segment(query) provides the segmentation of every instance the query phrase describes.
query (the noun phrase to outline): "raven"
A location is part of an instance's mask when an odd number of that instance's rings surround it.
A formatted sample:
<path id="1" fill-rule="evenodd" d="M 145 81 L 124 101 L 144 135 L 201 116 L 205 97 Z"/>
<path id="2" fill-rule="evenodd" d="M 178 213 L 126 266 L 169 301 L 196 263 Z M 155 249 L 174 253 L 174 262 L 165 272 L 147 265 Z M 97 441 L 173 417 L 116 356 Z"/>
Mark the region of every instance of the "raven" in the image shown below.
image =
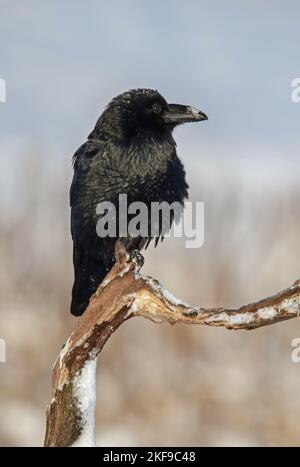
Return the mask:
<path id="1" fill-rule="evenodd" d="M 185 180 L 185 172 L 183 166 L 176 153 L 176 144 L 171 133 L 177 125 L 187 122 L 207 120 L 207 115 L 193 107 L 176 104 L 169 104 L 157 91 L 150 89 L 132 89 L 114 98 L 101 115 L 87 140 L 76 152 L 73 157 L 74 174 L 70 192 L 71 218 L 71 230 L 73 242 L 73 259 L 75 280 L 72 291 L 71 313 L 77 316 L 82 315 L 88 304 L 91 297 L 115 262 L 114 253 L 115 242 L 120 235 L 118 229 L 115 237 L 98 237 L 96 230 L 98 216 L 96 210 L 98 204 L 107 200 L 117 207 L 120 194 L 126 194 L 129 202 L 140 201 L 149 206 L 152 202 L 183 203 L 188 196 L 188 186 Z M 138 237 L 121 238 L 127 251 L 134 255 L 147 246 L 152 238 Z M 161 229 L 155 239 L 155 245 L 159 238 L 164 238 Z"/>

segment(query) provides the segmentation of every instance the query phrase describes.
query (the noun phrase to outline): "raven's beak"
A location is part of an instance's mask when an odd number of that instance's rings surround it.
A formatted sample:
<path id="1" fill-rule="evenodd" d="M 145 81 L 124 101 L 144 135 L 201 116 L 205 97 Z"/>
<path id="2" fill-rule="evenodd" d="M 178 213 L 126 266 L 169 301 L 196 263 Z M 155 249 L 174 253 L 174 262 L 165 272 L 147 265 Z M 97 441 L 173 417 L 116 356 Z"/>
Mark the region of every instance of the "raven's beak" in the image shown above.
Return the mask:
<path id="1" fill-rule="evenodd" d="M 176 125 L 188 122 L 192 122 L 203 121 L 208 119 L 207 115 L 194 107 L 176 104 L 168 104 L 168 110 L 166 110 L 162 116 L 166 124 L 171 124 Z"/>

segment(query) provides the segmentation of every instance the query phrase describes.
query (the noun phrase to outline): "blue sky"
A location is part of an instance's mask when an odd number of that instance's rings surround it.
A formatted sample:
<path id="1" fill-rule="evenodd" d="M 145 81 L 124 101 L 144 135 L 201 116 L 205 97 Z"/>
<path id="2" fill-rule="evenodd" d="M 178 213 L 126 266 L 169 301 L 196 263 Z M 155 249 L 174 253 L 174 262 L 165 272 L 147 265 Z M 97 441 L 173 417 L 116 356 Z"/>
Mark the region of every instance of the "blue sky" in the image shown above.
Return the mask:
<path id="1" fill-rule="evenodd" d="M 297 0 L 267 2 L 224 0 L 174 2 L 170 0 L 148 2 L 144 0 L 76 1 L 1 0 L 0 59 L 0 77 L 5 79 L 7 84 L 7 103 L 0 104 L 1 142 L 17 141 L 22 143 L 40 145 L 68 158 L 88 134 L 108 100 L 123 90 L 134 87 L 156 87 L 170 101 L 191 104 L 203 109 L 209 115 L 209 121 L 202 126 L 194 125 L 180 129 L 176 137 L 183 144 L 201 146 L 199 139 L 206 148 L 211 148 L 214 157 L 222 157 L 222 148 L 234 152 L 243 147 L 267 148 L 292 157 L 299 153 L 299 134 L 300 106 L 291 102 L 291 80 L 300 75 L 299 47 L 300 39 L 300 4 Z M 259 150 L 254 156 L 263 157 Z"/>

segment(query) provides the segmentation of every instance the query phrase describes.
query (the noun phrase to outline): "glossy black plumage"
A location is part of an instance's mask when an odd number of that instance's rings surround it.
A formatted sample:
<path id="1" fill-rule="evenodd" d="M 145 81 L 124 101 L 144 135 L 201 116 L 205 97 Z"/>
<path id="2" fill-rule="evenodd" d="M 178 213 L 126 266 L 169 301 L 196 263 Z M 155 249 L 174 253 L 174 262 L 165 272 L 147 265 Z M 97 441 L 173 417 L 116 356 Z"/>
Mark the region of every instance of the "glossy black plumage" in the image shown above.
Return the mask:
<path id="1" fill-rule="evenodd" d="M 97 122 L 87 141 L 79 148 L 73 157 L 74 175 L 70 192 L 71 216 L 71 229 L 73 241 L 73 257 L 75 278 L 72 293 L 71 313 L 75 315 L 81 315 L 87 307 L 90 297 L 95 291 L 114 262 L 114 250 L 115 238 L 98 238 L 96 231 L 97 217 L 96 208 L 101 201 L 110 201 L 117 205 L 119 194 L 128 194 L 128 203 L 135 201 L 142 201 L 148 205 L 154 201 L 183 202 L 188 195 L 184 169 L 176 153 L 176 145 L 171 133 L 176 125 L 185 121 L 203 120 L 207 118 L 204 113 L 195 114 L 195 110 L 190 107 L 171 105 L 156 91 L 145 89 L 129 91 L 117 97 L 110 103 Z M 149 243 L 149 239 L 141 238 L 129 239 L 123 239 L 128 250 L 141 249 Z"/>

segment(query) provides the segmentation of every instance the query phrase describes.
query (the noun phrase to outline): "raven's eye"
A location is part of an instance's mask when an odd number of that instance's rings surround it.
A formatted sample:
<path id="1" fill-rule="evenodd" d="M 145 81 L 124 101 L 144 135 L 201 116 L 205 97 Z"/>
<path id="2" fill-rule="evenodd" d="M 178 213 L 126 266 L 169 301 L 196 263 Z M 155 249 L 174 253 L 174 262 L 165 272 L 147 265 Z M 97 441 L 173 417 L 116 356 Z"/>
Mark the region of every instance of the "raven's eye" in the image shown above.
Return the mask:
<path id="1" fill-rule="evenodd" d="M 152 109 L 153 113 L 158 114 L 160 114 L 162 110 L 162 108 L 160 104 L 158 103 L 154 103 L 152 107 Z"/>

